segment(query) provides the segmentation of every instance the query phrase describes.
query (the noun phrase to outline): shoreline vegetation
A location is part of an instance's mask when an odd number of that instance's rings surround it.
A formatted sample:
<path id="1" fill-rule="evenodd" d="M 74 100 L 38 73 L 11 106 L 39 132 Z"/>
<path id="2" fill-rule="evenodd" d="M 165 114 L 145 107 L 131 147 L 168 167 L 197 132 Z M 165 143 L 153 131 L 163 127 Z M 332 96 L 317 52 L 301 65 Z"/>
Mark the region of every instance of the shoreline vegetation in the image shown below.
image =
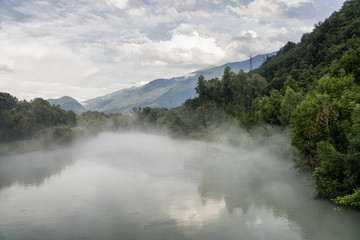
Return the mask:
<path id="1" fill-rule="evenodd" d="M 242 71 L 235 73 L 227 66 L 221 79 L 205 79 L 200 75 L 196 89 L 198 97 L 188 100 L 179 107 L 172 109 L 143 107 L 134 108 L 131 115 L 114 114 L 92 111 L 85 112 L 77 117 L 73 111 L 64 111 L 58 106 L 53 106 L 41 98 L 37 98 L 29 102 L 21 101 L 7 93 L 0 93 L 0 156 L 6 148 L 6 143 L 10 143 L 16 148 L 21 150 L 31 142 L 40 143 L 45 146 L 67 145 L 75 138 L 105 131 L 117 131 L 131 129 L 146 131 L 153 131 L 181 138 L 211 140 L 225 132 L 231 132 L 230 141 L 241 141 L 242 135 L 233 130 L 233 126 L 244 131 L 251 137 L 262 136 L 263 141 L 275 141 L 272 136 L 290 136 L 292 146 L 298 150 L 296 166 L 300 169 L 312 172 L 315 185 L 315 197 L 329 199 L 340 205 L 360 209 L 360 25 L 360 2 L 356 0 L 347 0 L 341 10 L 334 13 L 323 22 L 319 22 L 311 33 L 304 34 L 299 43 L 288 42 L 275 56 L 267 58 L 261 67 L 248 73 Z"/>

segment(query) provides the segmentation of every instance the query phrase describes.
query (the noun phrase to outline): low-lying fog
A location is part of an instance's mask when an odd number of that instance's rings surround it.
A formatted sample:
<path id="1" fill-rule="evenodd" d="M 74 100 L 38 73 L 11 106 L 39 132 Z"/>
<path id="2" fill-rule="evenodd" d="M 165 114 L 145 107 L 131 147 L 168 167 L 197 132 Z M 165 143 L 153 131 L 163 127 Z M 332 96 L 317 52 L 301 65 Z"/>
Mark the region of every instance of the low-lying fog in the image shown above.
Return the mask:
<path id="1" fill-rule="evenodd" d="M 96 137 L 78 143 L 66 149 L 0 157 L 0 239 L 249 239 L 327 239 L 360 239 L 360 212 L 348 210 L 334 211 L 335 206 L 325 201 L 313 199 L 314 186 L 307 175 L 294 170 L 290 153 L 287 159 L 280 159 L 259 144 L 246 144 L 246 139 L 241 143 L 226 144 L 218 142 L 207 142 L 174 140 L 167 137 L 137 133 L 104 133 Z M 282 148 L 288 148 L 289 144 L 287 139 L 283 139 L 277 143 Z"/>

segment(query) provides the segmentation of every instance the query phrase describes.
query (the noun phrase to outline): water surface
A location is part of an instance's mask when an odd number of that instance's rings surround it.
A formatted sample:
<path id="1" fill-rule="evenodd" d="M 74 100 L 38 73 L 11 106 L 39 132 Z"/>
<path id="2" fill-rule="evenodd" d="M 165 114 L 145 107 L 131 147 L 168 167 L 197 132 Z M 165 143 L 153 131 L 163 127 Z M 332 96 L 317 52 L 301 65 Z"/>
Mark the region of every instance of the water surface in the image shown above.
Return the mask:
<path id="1" fill-rule="evenodd" d="M 260 147 L 245 148 L 220 144 L 172 140 L 166 137 L 136 133 L 119 134 L 105 133 L 97 137 L 84 141 L 66 149 L 43 152 L 35 152 L 0 158 L 0 239 L 250 239 L 353 239 L 360 240 L 360 213 L 351 210 L 333 211 L 334 206 L 327 202 L 313 199 L 313 185 L 306 175 L 298 173 L 293 169 L 291 160 L 279 159 Z"/>

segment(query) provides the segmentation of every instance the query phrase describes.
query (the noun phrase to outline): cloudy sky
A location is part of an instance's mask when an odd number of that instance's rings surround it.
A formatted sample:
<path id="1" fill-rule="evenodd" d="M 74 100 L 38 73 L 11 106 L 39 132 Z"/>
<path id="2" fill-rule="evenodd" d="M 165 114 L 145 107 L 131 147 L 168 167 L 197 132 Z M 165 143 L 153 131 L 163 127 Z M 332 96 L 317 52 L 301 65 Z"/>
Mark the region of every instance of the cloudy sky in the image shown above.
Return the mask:
<path id="1" fill-rule="evenodd" d="M 172 0 L 9 0 L 0 0 L 0 91 L 10 93 L 20 99 L 30 100 L 35 97 L 54 98 L 69 95 L 81 101 L 116 91 L 120 89 L 143 84 L 157 78 L 167 78 L 185 75 L 193 71 L 230 62 L 246 60 L 250 54 L 254 55 L 276 51 L 288 41 L 299 41 L 303 33 L 311 31 L 315 23 L 322 21 L 333 12 L 340 9 L 345 0 Z"/>

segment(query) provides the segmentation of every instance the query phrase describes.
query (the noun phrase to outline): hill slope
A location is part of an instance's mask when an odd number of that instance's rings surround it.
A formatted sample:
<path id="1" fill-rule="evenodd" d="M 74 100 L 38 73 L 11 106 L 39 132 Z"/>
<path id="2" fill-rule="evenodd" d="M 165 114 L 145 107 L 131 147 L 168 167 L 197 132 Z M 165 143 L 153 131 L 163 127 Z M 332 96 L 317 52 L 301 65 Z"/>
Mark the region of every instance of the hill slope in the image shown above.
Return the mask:
<path id="1" fill-rule="evenodd" d="M 270 84 L 269 90 L 273 88 L 278 89 L 282 88 L 287 76 L 290 76 L 306 91 L 313 89 L 318 79 L 327 74 L 337 75 L 344 70 L 346 74 L 352 74 L 356 79 L 360 79 L 360 70 L 359 66 L 360 58 L 360 45 L 359 41 L 360 33 L 360 1 L 345 1 L 343 8 L 339 11 L 334 13 L 326 20 L 315 25 L 315 29 L 311 32 L 303 35 L 301 41 L 297 44 L 290 42 L 279 51 L 276 56 L 270 58 L 260 67 L 254 71 L 267 79 Z"/>
<path id="2" fill-rule="evenodd" d="M 226 66 L 230 66 L 234 72 L 239 72 L 241 68 L 245 72 L 249 72 L 250 63 L 248 59 L 247 61 L 228 63 L 221 66 L 194 72 L 184 76 L 167 79 L 156 79 L 143 86 L 125 89 L 103 96 L 92 99 L 82 102 L 82 103 L 87 109 L 92 110 L 104 111 L 106 113 L 112 113 L 119 112 L 125 114 L 130 113 L 134 107 L 146 107 L 144 106 L 156 107 L 173 108 L 179 106 L 188 99 L 193 98 L 197 95 L 195 89 L 199 75 L 203 75 L 206 79 L 217 78 L 221 77 Z M 272 53 L 268 54 L 258 55 L 253 58 L 253 67 L 256 68 L 260 66 L 268 56 L 272 56 L 276 53 Z"/>
<path id="3" fill-rule="evenodd" d="M 47 99 L 48 102 L 52 105 L 60 105 L 61 108 L 65 110 L 71 110 L 75 112 L 76 114 L 80 114 L 85 111 L 88 110 L 82 106 L 78 101 L 71 97 L 67 96 L 64 96 L 58 99 Z"/>
<path id="4" fill-rule="evenodd" d="M 264 141 L 274 145 L 277 153 L 289 158 L 292 154 L 284 150 L 277 134 L 271 134 L 274 129 L 283 131 L 286 136 L 291 135 L 293 144 L 301 153 L 295 154 L 296 166 L 313 171 L 313 178 L 315 185 L 315 196 L 330 199 L 336 203 L 360 209 L 360 66 L 360 0 L 347 0 L 339 12 L 334 13 L 322 23 L 317 24 L 312 32 L 304 35 L 298 44 L 288 42 L 275 56 L 270 58 L 259 68 L 248 74 L 241 72 L 233 73 L 226 69 L 221 79 L 199 79 L 197 90 L 200 96 L 189 100 L 175 110 L 152 109 L 146 108 L 136 112 L 139 119 L 160 128 L 164 126 L 176 135 L 187 134 L 194 136 L 206 136 L 209 130 L 220 128 L 222 133 L 229 120 L 236 120 L 246 129 L 250 130 L 250 135 L 260 136 L 264 137 Z M 238 138 L 234 134 L 234 140 Z"/>
<path id="5" fill-rule="evenodd" d="M 334 13 L 326 20 L 317 24 L 312 32 L 304 35 L 298 44 L 289 42 L 274 57 L 270 58 L 259 68 L 252 72 L 265 77 L 268 83 L 266 95 L 257 101 L 259 111 L 255 114 L 260 117 L 260 122 L 281 124 L 290 127 L 292 131 L 292 144 L 298 148 L 306 158 L 297 163 L 314 171 L 314 179 L 317 196 L 330 199 L 339 204 L 349 206 L 360 209 L 360 76 L 360 0 L 346 0 L 340 11 Z"/>

